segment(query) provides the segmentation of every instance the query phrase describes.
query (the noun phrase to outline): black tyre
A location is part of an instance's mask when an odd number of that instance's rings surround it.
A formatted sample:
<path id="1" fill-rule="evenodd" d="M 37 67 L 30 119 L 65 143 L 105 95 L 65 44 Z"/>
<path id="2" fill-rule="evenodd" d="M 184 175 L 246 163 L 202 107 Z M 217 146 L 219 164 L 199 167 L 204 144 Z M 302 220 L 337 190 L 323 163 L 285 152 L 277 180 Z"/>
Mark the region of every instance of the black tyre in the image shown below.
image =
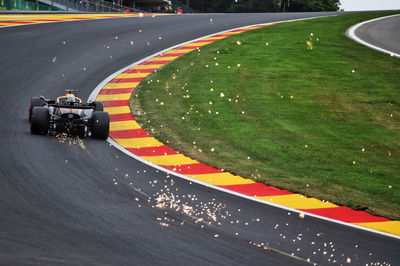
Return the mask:
<path id="1" fill-rule="evenodd" d="M 49 112 L 48 108 L 44 107 L 33 107 L 30 125 L 30 129 L 32 134 L 36 134 L 45 135 L 48 133 L 50 116 L 49 117 Z"/>
<path id="2" fill-rule="evenodd" d="M 95 107 L 94 111 L 102 111 L 100 112 L 104 111 L 103 103 L 98 101 L 93 101 L 95 102 L 91 102 L 90 105 Z"/>
<path id="3" fill-rule="evenodd" d="M 30 102 L 29 109 L 29 122 L 31 122 L 32 115 L 32 111 L 34 107 L 41 107 L 45 106 L 45 102 L 42 98 L 38 97 L 32 97 Z"/>
<path id="4" fill-rule="evenodd" d="M 91 134 L 92 138 L 99 139 L 107 139 L 109 135 L 109 114 L 106 112 L 101 112 L 95 111 L 92 116 L 91 125 Z"/>

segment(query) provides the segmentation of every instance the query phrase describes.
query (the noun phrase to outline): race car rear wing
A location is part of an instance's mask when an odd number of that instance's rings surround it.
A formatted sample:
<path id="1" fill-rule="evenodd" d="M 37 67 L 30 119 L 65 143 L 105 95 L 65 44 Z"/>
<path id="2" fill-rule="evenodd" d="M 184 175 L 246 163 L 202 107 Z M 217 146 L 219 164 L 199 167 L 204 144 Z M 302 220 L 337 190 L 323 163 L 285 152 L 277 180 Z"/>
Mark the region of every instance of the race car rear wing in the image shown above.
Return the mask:
<path id="1" fill-rule="evenodd" d="M 60 104 L 55 103 L 53 104 L 49 104 L 49 106 L 54 107 L 60 108 L 77 109 L 93 109 L 94 111 L 95 107 L 96 106 L 86 105 L 76 105 Z"/>

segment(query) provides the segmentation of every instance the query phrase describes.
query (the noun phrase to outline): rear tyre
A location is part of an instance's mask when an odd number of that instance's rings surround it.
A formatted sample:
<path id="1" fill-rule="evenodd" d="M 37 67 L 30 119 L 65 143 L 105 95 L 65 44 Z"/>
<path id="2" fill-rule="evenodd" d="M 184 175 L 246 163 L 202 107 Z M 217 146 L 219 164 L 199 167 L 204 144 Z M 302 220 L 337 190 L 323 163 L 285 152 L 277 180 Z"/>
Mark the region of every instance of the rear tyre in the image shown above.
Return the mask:
<path id="1" fill-rule="evenodd" d="M 104 111 L 103 103 L 98 101 L 93 101 L 95 102 L 91 102 L 90 105 L 95 107 L 94 111 L 102 111 L 100 112 Z"/>
<path id="2" fill-rule="evenodd" d="M 30 130 L 32 134 L 46 135 L 48 133 L 50 116 L 49 117 L 49 112 L 48 108 L 44 107 L 39 107 L 35 106 L 37 107 L 33 107 L 30 125 Z"/>
<path id="3" fill-rule="evenodd" d="M 45 106 L 45 100 L 43 98 L 37 97 L 32 97 L 30 102 L 29 111 L 29 122 L 31 122 L 32 115 L 32 111 L 34 107 L 41 107 Z"/>
<path id="4" fill-rule="evenodd" d="M 95 111 L 92 116 L 91 127 L 91 134 L 92 138 L 99 139 L 107 139 L 109 135 L 109 115 L 107 112 L 103 112 Z"/>

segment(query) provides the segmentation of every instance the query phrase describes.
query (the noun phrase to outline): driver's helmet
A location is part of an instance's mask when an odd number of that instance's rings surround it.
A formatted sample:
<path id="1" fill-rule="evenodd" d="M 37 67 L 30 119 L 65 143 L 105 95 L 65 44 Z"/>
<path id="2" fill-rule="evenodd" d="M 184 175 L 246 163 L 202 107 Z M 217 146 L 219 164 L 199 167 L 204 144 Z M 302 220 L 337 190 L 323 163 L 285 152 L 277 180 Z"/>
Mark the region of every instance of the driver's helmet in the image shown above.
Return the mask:
<path id="1" fill-rule="evenodd" d="M 71 104 L 76 103 L 80 103 L 83 101 L 79 98 L 77 96 L 76 98 L 74 94 L 68 93 L 66 95 L 58 97 L 57 100 L 58 103 L 64 103 Z"/>

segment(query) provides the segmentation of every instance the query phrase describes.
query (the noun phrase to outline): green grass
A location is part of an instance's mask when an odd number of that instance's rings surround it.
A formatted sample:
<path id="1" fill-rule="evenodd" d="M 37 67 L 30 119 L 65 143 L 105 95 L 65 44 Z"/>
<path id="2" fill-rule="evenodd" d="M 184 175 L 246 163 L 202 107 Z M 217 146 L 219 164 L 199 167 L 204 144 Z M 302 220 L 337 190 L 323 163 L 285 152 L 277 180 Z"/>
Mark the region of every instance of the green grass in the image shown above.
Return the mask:
<path id="1" fill-rule="evenodd" d="M 147 78 L 137 89 L 131 101 L 131 107 L 138 121 L 158 139 L 185 154 L 200 161 L 245 177 L 354 208 L 364 208 L 373 213 L 396 219 L 400 218 L 400 60 L 362 46 L 345 37 L 344 33 L 347 28 L 358 22 L 394 13 L 390 12 L 373 12 L 337 16 L 276 25 L 244 33 L 217 42 L 181 57 Z M 307 41 L 313 42 L 313 50 L 307 45 Z"/>

